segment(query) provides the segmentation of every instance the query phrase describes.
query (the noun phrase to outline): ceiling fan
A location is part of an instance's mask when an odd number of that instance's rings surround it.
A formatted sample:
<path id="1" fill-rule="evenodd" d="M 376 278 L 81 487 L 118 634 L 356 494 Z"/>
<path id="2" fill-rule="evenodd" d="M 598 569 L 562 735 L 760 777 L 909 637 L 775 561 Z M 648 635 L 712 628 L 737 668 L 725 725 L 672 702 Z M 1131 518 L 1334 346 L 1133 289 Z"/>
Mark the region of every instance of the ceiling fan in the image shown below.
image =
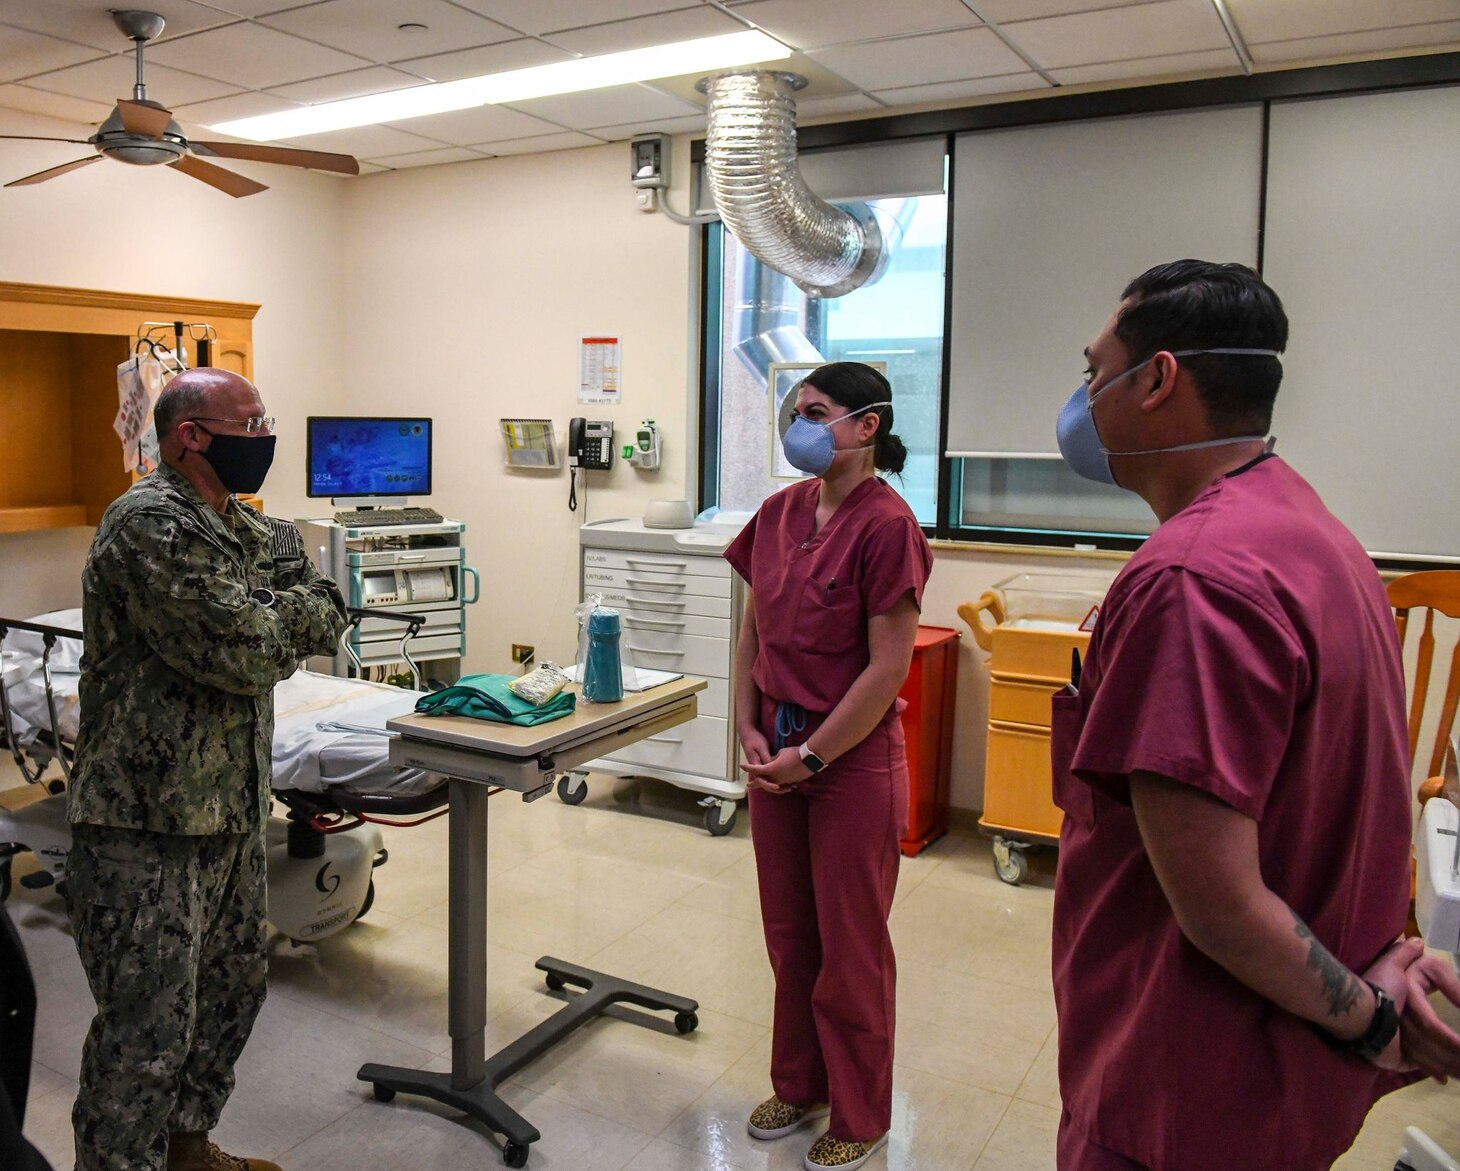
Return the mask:
<path id="1" fill-rule="evenodd" d="M 119 99 L 113 111 L 91 138 L 85 140 L 2 134 L 0 138 L 90 144 L 99 153 L 44 170 L 3 185 L 9 187 L 41 183 L 94 163 L 105 157 L 134 165 L 148 166 L 165 164 L 237 198 L 267 190 L 266 185 L 203 160 L 202 155 L 281 164 L 358 175 L 359 163 L 351 155 L 256 144 L 219 141 L 190 141 L 166 108 L 148 98 L 144 78 L 143 45 L 161 34 L 166 22 L 162 16 L 148 11 L 111 11 L 118 29 L 136 44 L 136 81 L 132 99 Z"/>

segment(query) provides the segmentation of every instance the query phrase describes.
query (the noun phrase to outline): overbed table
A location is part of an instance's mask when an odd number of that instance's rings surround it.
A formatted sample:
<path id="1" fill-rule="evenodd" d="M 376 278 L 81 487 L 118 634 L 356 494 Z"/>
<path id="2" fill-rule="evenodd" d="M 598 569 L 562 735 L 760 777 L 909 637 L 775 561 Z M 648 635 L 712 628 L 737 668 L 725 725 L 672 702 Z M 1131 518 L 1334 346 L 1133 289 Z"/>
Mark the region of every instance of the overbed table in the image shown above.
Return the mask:
<path id="1" fill-rule="evenodd" d="M 514 790 L 530 801 L 550 792 L 555 776 L 694 718 L 705 680 L 686 677 L 608 704 L 580 704 L 571 716 L 529 728 L 458 717 L 405 716 L 388 721 L 392 764 L 430 770 L 449 778 L 449 862 L 448 1017 L 453 1066 L 449 1074 L 373 1064 L 362 1065 L 357 1078 L 372 1083 L 377 1100 L 390 1101 L 398 1091 L 427 1097 L 457 1108 L 506 1137 L 502 1156 L 509 1167 L 523 1167 L 540 1132 L 498 1097 L 494 1088 L 616 1002 L 672 1012 L 678 1032 L 686 1033 L 697 1027 L 697 1002 L 545 956 L 536 962 L 551 990 L 571 985 L 583 992 L 549 1018 L 489 1059 L 485 1051 L 486 1012 L 488 796 L 491 785 Z"/>

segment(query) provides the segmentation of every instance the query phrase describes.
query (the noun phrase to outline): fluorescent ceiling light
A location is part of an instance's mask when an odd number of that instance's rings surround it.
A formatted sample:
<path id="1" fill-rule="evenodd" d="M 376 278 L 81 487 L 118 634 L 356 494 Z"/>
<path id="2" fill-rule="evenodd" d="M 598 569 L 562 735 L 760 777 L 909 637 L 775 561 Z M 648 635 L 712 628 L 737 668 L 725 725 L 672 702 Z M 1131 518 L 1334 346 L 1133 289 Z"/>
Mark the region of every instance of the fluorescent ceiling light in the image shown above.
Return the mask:
<path id="1" fill-rule="evenodd" d="M 435 83 L 210 125 L 214 132 L 256 141 L 296 138 L 330 131 L 389 122 L 484 105 L 505 103 L 785 59 L 793 51 L 761 31 L 744 32 L 655 46 L 442 83 Z"/>

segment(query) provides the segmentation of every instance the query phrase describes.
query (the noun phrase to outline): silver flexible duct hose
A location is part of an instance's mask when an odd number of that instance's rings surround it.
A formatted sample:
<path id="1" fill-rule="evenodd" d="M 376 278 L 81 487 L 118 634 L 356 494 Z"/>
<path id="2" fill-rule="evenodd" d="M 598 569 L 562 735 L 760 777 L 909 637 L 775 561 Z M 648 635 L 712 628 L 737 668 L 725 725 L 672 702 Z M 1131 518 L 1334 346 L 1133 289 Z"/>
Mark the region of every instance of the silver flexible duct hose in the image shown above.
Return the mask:
<path id="1" fill-rule="evenodd" d="M 794 90 L 805 85 L 804 79 L 784 72 L 750 71 L 716 75 L 700 83 L 709 97 L 705 176 L 716 207 L 726 227 L 756 259 L 791 278 L 808 295 L 826 298 L 843 296 L 878 276 L 886 258 L 882 229 L 864 204 L 860 215 L 837 209 L 813 194 L 801 177 L 797 163 Z"/>

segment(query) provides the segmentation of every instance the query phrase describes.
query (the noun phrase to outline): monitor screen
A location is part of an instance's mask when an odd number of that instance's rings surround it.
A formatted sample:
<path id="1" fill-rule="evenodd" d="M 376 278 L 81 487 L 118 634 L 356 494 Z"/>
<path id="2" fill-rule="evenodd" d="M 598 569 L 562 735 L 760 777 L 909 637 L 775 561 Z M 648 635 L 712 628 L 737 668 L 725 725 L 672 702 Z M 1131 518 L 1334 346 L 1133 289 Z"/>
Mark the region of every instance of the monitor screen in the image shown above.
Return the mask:
<path id="1" fill-rule="evenodd" d="M 307 421 L 307 494 L 312 497 L 383 497 L 422 496 L 431 494 L 431 419 L 419 418 L 349 417 L 309 417 Z"/>

